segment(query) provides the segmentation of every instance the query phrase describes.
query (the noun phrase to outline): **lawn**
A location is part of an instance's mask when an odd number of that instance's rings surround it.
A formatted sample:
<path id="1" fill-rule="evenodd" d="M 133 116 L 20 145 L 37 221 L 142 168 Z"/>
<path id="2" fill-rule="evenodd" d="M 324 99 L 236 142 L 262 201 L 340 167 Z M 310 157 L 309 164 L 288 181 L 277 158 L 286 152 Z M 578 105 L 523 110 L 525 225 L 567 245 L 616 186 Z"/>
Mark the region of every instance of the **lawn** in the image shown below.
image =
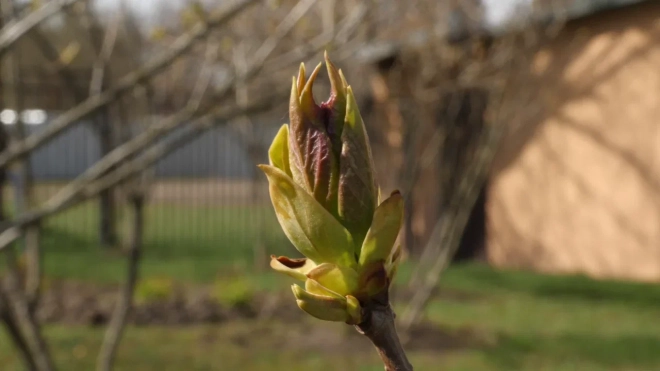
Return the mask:
<path id="1" fill-rule="evenodd" d="M 512 271 L 497 271 L 481 265 L 467 264 L 451 267 L 443 277 L 440 289 L 427 309 L 425 327 L 417 331 L 408 348 L 416 370 L 479 370 L 492 371 L 527 370 L 577 371 L 616 370 L 660 370 L 660 287 L 653 285 L 591 280 L 580 276 L 559 277 Z M 298 321 L 284 323 L 274 318 L 262 321 L 239 320 L 211 325 L 179 327 L 130 327 L 120 348 L 117 370 L 382 370 L 374 353 L 363 340 L 352 336 L 348 326 L 312 322 L 316 331 L 310 333 L 309 319 L 301 311 Z M 253 222 L 256 211 L 268 214 L 269 210 L 155 205 L 149 207 L 144 261 L 142 271 L 144 277 L 167 277 L 190 284 L 204 283 L 253 271 L 253 248 L 258 235 Z M 83 205 L 51 221 L 46 227 L 44 242 L 47 279 L 70 279 L 113 284 L 122 280 L 125 262 L 118 254 L 101 251 L 95 246 L 94 205 Z M 47 325 L 46 333 L 61 368 L 69 371 L 92 370 L 102 333 L 102 327 Z M 269 253 L 291 252 L 290 248 L 271 217 L 263 219 L 264 247 Z M 281 290 L 281 295 L 290 296 L 287 285 L 268 270 L 251 276 L 261 289 Z M 20 370 L 18 360 L 10 344 L 0 331 L 0 370 Z M 409 264 L 402 269 L 399 283 L 404 283 L 412 268 Z"/>
<path id="2" fill-rule="evenodd" d="M 279 227 L 270 206 L 243 207 L 239 206 L 224 207 L 196 205 L 165 204 L 148 205 L 145 218 L 144 255 L 141 272 L 144 277 L 169 277 L 177 281 L 194 282 L 209 282 L 221 274 L 254 267 L 255 255 L 262 256 L 260 268 L 267 269 L 267 261 L 262 255 L 293 253 L 293 249 Z M 121 281 L 125 270 L 125 259 L 115 251 L 105 251 L 98 247 L 97 209 L 95 204 L 87 203 L 71 209 L 50 221 L 46 226 L 43 241 L 45 274 L 51 278 L 62 278 L 109 283 Z M 121 231 L 128 235 L 128 213 L 122 210 L 119 225 Z"/>
<path id="3" fill-rule="evenodd" d="M 651 285 L 593 281 L 580 277 L 552 277 L 520 272 L 499 272 L 476 264 L 452 267 L 444 278 L 441 290 L 426 313 L 431 321 L 410 353 L 417 370 L 507 370 L 585 370 L 660 370 L 660 310 L 657 304 L 660 297 L 660 289 Z M 130 327 L 118 356 L 118 370 L 381 370 L 377 360 L 368 346 L 355 349 L 340 348 L 343 325 L 315 323 L 321 329 L 307 336 L 296 323 L 284 324 L 273 319 L 269 322 L 239 321 L 215 325 L 183 327 Z M 52 325 L 47 327 L 47 333 L 59 361 L 69 370 L 91 370 L 103 329 L 93 327 Z M 0 340 L 0 363 L 7 366 L 3 370 L 18 370 L 17 360 L 6 341 Z M 457 344 L 447 344 L 439 341 L 448 334 L 457 334 Z M 301 313 L 299 322 L 306 324 L 309 320 Z"/>

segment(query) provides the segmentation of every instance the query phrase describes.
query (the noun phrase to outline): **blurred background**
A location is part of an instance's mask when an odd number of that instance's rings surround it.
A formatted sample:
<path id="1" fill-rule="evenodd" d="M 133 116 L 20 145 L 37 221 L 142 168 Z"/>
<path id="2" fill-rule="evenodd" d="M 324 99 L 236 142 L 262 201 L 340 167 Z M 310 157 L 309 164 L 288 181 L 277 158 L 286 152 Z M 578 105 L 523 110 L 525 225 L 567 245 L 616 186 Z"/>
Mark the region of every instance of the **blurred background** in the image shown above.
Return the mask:
<path id="1" fill-rule="evenodd" d="M 660 135 L 660 3 L 656 0 L 207 0 L 0 0 L 0 204 L 0 370 L 383 370 L 375 350 L 349 326 L 316 321 L 297 308 L 287 280 L 268 268 L 270 254 L 298 256 L 278 225 L 268 195 L 266 178 L 254 165 L 267 162 L 267 149 L 280 125 L 287 122 L 290 80 L 304 61 L 311 70 L 327 51 L 354 89 L 370 136 L 383 195 L 399 188 L 405 197 L 406 216 L 399 240 L 408 253 L 392 293 L 399 331 L 416 370 L 660 370 Z M 329 82 L 322 72 L 314 92 L 319 102 L 329 95 Z"/>

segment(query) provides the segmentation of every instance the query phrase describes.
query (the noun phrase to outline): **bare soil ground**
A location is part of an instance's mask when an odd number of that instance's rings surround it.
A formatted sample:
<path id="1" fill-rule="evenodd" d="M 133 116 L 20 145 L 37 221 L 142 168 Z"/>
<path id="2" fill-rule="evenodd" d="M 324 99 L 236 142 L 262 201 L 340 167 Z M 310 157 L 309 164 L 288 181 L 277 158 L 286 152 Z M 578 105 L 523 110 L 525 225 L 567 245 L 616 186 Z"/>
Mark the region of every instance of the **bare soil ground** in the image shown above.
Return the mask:
<path id="1" fill-rule="evenodd" d="M 362 352 L 369 349 L 370 345 L 350 327 L 331 323 L 312 321 L 296 307 L 294 300 L 283 292 L 256 295 L 250 302 L 233 305 L 221 304 L 211 296 L 208 289 L 201 287 L 178 288 L 171 298 L 141 303 L 137 303 L 130 317 L 130 324 L 140 326 L 153 325 L 178 326 L 229 323 L 241 323 L 237 330 L 230 334 L 232 342 L 250 344 L 250 339 L 257 334 L 265 341 L 273 341 L 273 345 L 281 345 L 282 336 L 286 335 L 287 347 L 303 350 L 322 348 L 331 352 Z M 99 286 L 68 282 L 51 283 L 42 298 L 37 314 L 42 322 L 76 325 L 105 326 L 109 320 L 117 294 L 117 287 Z M 473 329 L 449 330 L 432 323 L 424 323 L 412 329 L 407 347 L 412 350 L 473 348 L 487 346 L 493 340 Z M 208 342 L 217 341 L 209 334 Z"/>

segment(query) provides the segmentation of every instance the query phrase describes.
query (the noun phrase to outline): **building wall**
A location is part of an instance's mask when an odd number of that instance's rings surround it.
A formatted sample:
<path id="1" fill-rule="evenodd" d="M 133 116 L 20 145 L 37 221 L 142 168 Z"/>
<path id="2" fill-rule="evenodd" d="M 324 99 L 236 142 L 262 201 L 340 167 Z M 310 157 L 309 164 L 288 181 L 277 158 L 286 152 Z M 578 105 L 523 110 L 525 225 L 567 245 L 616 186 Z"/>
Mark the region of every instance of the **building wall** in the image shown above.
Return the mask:
<path id="1" fill-rule="evenodd" d="M 554 41 L 531 58 L 530 70 L 519 76 L 508 102 L 520 110 L 496 160 L 487 195 L 487 252 L 489 261 L 496 266 L 534 269 L 554 273 L 583 273 L 591 276 L 651 281 L 660 281 L 660 2 L 648 2 L 640 5 L 598 14 L 570 23 Z"/>

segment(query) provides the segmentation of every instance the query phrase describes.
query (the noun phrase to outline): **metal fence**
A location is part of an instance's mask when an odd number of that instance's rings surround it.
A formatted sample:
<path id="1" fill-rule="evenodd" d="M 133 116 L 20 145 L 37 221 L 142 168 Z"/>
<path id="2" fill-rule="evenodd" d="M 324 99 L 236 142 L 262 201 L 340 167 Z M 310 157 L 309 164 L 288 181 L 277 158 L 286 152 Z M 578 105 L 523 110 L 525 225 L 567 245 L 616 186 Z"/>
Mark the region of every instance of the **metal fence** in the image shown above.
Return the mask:
<path id="1" fill-rule="evenodd" d="M 191 246 L 228 243 L 246 250 L 244 254 L 254 254 L 255 243 L 262 251 L 270 243 L 279 243 L 283 237 L 276 224 L 264 177 L 255 165 L 266 162 L 265 154 L 268 143 L 278 129 L 278 125 L 261 125 L 249 138 L 234 125 L 220 122 L 216 127 L 207 131 L 158 161 L 150 170 L 148 195 L 146 243 L 173 246 Z M 43 202 L 57 193 L 61 187 L 83 173 L 102 157 L 96 122 L 92 120 L 79 123 L 32 153 L 29 160 L 34 181 L 33 194 L 37 202 Z M 98 242 L 101 215 L 98 200 L 93 199 L 53 218 L 47 224 L 47 228 L 83 236 L 93 243 Z M 122 187 L 115 189 L 116 228 L 120 237 L 128 235 L 127 213 L 122 198 Z M 24 186 L 18 174 L 12 170 L 9 177 L 11 198 L 16 209 L 23 201 L 14 190 Z M 25 125 L 29 135 L 45 129 L 57 114 L 49 114 L 44 122 Z M 181 127 L 161 140 L 167 141 L 185 133 L 187 127 L 183 122 Z M 15 125 L 5 125 L 11 133 Z M 258 152 L 250 149 L 255 146 L 261 147 Z"/>

